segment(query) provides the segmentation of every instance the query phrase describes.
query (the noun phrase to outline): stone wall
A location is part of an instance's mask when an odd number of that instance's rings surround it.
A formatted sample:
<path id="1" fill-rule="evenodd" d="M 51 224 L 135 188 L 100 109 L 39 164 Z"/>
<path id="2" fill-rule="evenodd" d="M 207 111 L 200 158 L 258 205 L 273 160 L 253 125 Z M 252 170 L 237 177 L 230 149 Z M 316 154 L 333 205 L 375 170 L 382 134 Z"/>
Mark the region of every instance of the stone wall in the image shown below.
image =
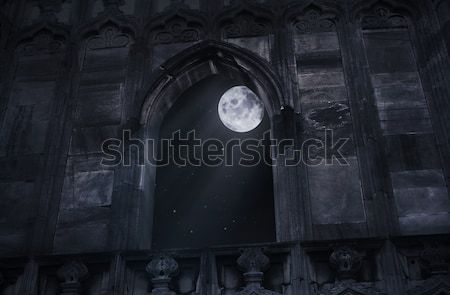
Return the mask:
<path id="1" fill-rule="evenodd" d="M 450 231 L 450 204 L 448 188 L 450 173 L 450 58 L 450 4 L 449 0 L 273 1 L 188 0 L 184 1 L 109 0 L 51 1 L 0 0 L 0 216 L 0 287 L 8 294 L 54 294 L 59 290 L 66 294 L 83 286 L 89 294 L 124 294 L 126 288 L 137 294 L 149 294 L 154 285 L 175 278 L 173 290 L 180 294 L 245 294 L 260 282 L 260 274 L 253 274 L 256 285 L 243 273 L 238 247 L 172 253 L 182 271 L 176 276 L 146 278 L 145 266 L 158 255 L 150 252 L 155 171 L 148 167 L 106 167 L 101 165 L 101 144 L 107 138 L 120 137 L 123 129 L 130 129 L 138 137 L 155 136 L 158 121 L 182 91 L 212 74 L 224 74 L 252 84 L 265 100 L 275 138 L 293 138 L 299 147 L 306 138 L 324 139 L 326 129 L 332 130 L 335 137 L 349 138 L 343 153 L 348 163 L 342 166 L 337 158 L 328 165 L 301 164 L 295 167 L 279 166 L 274 168 L 274 196 L 277 233 L 277 243 L 263 246 L 273 264 L 268 268 L 258 251 L 254 252 L 268 279 L 256 294 L 323 294 L 439 294 L 448 294 L 448 245 L 445 241 Z M 66 272 L 76 272 L 80 276 L 72 282 L 66 280 Z M 69 260 L 84 261 L 61 268 Z M 92 275 L 83 282 L 86 267 Z"/>

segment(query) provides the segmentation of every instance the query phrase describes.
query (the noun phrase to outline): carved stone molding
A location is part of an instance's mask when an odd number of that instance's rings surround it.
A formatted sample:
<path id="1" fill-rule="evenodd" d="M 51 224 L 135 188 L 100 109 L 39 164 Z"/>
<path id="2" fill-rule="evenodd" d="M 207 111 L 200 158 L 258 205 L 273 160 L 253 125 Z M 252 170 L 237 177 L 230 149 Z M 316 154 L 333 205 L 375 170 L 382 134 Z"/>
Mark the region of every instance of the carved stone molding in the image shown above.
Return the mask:
<path id="1" fill-rule="evenodd" d="M 248 11 L 242 11 L 242 12 L 225 21 L 222 22 L 222 37 L 227 38 L 246 37 L 267 35 L 271 33 L 272 29 L 272 25 L 269 19 L 259 17 Z"/>
<path id="2" fill-rule="evenodd" d="M 155 44 L 181 43 L 190 42 L 195 42 L 200 40 L 205 37 L 204 27 L 201 20 L 185 15 L 180 14 L 176 14 L 164 20 L 157 25 L 153 25 L 150 31 L 150 43 Z"/>
<path id="3" fill-rule="evenodd" d="M 336 30 L 335 25 L 335 17 L 333 14 L 325 13 L 318 7 L 314 6 L 310 6 L 303 11 L 300 15 L 296 16 L 291 20 L 294 28 L 297 33 L 305 34 L 312 33 L 330 32 Z"/>
<path id="4" fill-rule="evenodd" d="M 383 4 L 378 4 L 367 12 L 363 14 L 361 20 L 361 24 L 363 29 L 371 29 L 394 28 L 404 28 L 408 27 L 408 23 L 407 19 L 404 15 L 394 12 L 393 8 Z"/>
<path id="5" fill-rule="evenodd" d="M 58 269 L 57 273 L 57 277 L 60 279 L 61 295 L 77 295 L 81 294 L 81 290 L 82 286 L 81 282 L 88 277 L 88 268 L 82 263 L 77 261 L 73 261 L 63 265 L 62 267 Z"/>
<path id="6" fill-rule="evenodd" d="M 384 295 L 387 294 L 379 290 L 371 283 L 357 283 L 349 281 L 339 282 L 334 284 L 330 284 L 326 285 L 319 290 L 319 295 Z"/>
<path id="7" fill-rule="evenodd" d="M 131 41 L 131 37 L 127 34 L 121 31 L 118 27 L 113 24 L 108 24 L 103 27 L 100 31 L 98 35 L 91 37 L 87 42 L 87 49 L 90 50 L 109 48 L 118 48 L 125 47 L 129 45 Z"/>
<path id="8" fill-rule="evenodd" d="M 243 289 L 236 293 L 238 295 L 278 295 L 280 294 L 266 289 L 262 287 L 262 284 L 264 273 L 268 268 L 270 264 L 269 258 L 264 254 L 262 248 L 249 248 L 241 250 L 241 255 L 237 261 L 239 268 L 243 270 L 245 285 Z"/>
<path id="9" fill-rule="evenodd" d="M 155 256 L 147 266 L 146 271 L 150 274 L 153 287 L 151 295 L 174 295 L 177 294 L 169 289 L 169 284 L 173 276 L 177 274 L 179 267 L 177 262 L 171 256 L 164 254 L 160 254 Z"/>
<path id="10" fill-rule="evenodd" d="M 330 256 L 329 260 L 332 267 L 336 272 L 338 280 L 353 280 L 357 275 L 361 269 L 362 265 L 362 261 L 363 255 L 359 253 L 351 247 L 346 246 L 342 246 L 335 249 Z"/>
<path id="11" fill-rule="evenodd" d="M 65 41 L 63 36 L 57 35 L 51 31 L 47 29 L 43 29 L 34 34 L 32 37 L 22 41 L 18 48 L 19 50 L 19 54 L 25 56 L 30 56 L 48 54 L 54 54 L 63 51 L 65 48 Z"/>

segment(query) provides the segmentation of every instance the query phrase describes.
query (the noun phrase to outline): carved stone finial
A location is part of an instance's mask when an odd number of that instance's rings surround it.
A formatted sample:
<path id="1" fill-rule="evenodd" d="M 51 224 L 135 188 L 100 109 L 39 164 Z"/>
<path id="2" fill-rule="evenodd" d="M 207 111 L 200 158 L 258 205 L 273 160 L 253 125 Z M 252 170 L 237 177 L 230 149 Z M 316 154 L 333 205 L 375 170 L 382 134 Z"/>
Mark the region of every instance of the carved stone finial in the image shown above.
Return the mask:
<path id="1" fill-rule="evenodd" d="M 244 279 L 246 284 L 244 288 L 236 294 L 238 295 L 278 295 L 278 293 L 268 290 L 264 289 L 262 286 L 264 271 L 268 269 L 270 262 L 269 258 L 264 254 L 262 248 L 249 248 L 241 250 L 241 256 L 237 259 L 237 263 L 240 268 L 244 271 Z"/>
<path id="2" fill-rule="evenodd" d="M 62 281 L 60 285 L 62 290 L 61 295 L 79 295 L 81 291 L 81 283 L 88 275 L 88 268 L 82 263 L 77 261 L 73 261 L 63 265 L 62 267 L 58 269 L 57 274 L 58 278 Z"/>
<path id="3" fill-rule="evenodd" d="M 347 246 L 336 248 L 330 256 L 329 260 L 331 265 L 336 271 L 339 280 L 353 280 L 360 270 L 362 266 L 362 255 L 352 248 Z"/>
<path id="4" fill-rule="evenodd" d="M 270 261 L 268 257 L 264 254 L 262 248 L 250 248 L 241 250 L 241 255 L 238 259 L 237 262 L 240 267 L 248 273 L 251 272 L 262 272 L 266 270 L 269 266 Z"/>
<path id="5" fill-rule="evenodd" d="M 175 292 L 171 291 L 169 287 L 170 282 L 172 277 L 178 272 L 179 267 L 177 262 L 171 256 L 164 254 L 160 254 L 155 256 L 147 266 L 146 270 L 151 276 L 151 281 L 153 285 L 152 295 L 175 295 Z"/>
<path id="6" fill-rule="evenodd" d="M 450 256 L 449 249 L 437 242 L 429 242 L 424 244 L 424 250 L 420 253 L 420 257 L 419 261 L 421 269 L 425 276 L 444 275 L 448 274 L 449 268 L 448 260 Z"/>

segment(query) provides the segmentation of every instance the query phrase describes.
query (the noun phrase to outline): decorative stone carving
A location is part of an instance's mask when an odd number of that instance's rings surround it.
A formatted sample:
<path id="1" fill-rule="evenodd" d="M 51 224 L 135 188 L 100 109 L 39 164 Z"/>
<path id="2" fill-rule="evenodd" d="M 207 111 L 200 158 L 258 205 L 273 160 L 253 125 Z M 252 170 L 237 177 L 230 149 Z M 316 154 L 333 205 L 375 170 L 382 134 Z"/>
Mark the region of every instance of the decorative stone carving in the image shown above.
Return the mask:
<path id="1" fill-rule="evenodd" d="M 335 249 L 330 256 L 329 261 L 332 268 L 336 271 L 337 279 L 335 283 L 324 285 L 320 290 L 319 295 L 326 295 L 379 295 L 386 294 L 376 288 L 373 283 L 364 283 L 356 282 L 356 277 L 361 269 L 363 255 L 361 254 L 351 247 L 347 246 L 343 246 Z"/>
<path id="2" fill-rule="evenodd" d="M 449 272 L 449 260 L 450 256 L 449 249 L 440 243 L 431 241 L 431 242 L 424 243 L 424 250 L 420 253 L 420 257 L 419 261 L 422 272 L 425 277 L 428 277 L 438 275 L 447 275 Z"/>
<path id="3" fill-rule="evenodd" d="M 363 256 L 352 248 L 347 246 L 343 246 L 335 249 L 331 255 L 329 260 L 332 267 L 336 272 L 338 280 L 353 280 L 356 276 L 360 270 L 362 266 L 362 258 Z"/>
<path id="4" fill-rule="evenodd" d="M 350 113 L 350 109 L 346 104 L 334 102 L 330 101 L 326 107 L 318 108 L 312 110 L 307 113 L 305 117 L 309 125 L 316 130 L 333 129 L 341 128 L 351 123 Z"/>
<path id="5" fill-rule="evenodd" d="M 447 237 L 442 238 L 437 237 L 435 238 L 424 238 L 419 244 L 413 243 L 409 239 L 401 243 L 402 252 L 408 259 L 411 258 L 411 261 L 417 261 L 422 276 L 422 280 L 415 278 L 414 287 L 408 290 L 406 294 L 415 295 L 435 295 L 450 294 L 450 275 L 449 271 L 450 263 L 450 251 Z"/>
<path id="6" fill-rule="evenodd" d="M 245 287 L 235 294 L 240 295 L 278 295 L 280 294 L 263 288 L 262 283 L 264 274 L 263 272 L 268 269 L 270 263 L 269 259 L 263 252 L 262 248 L 251 248 L 242 250 L 241 256 L 240 256 L 237 261 L 238 266 L 244 271 L 244 275 Z"/>
<path id="7" fill-rule="evenodd" d="M 147 266 L 146 270 L 151 276 L 151 280 L 153 287 L 151 295 L 175 295 L 175 292 L 171 291 L 169 287 L 170 282 L 172 277 L 177 274 L 179 268 L 178 264 L 172 257 L 165 254 L 160 254 L 155 256 Z"/>
<path id="8" fill-rule="evenodd" d="M 130 44 L 130 36 L 124 33 L 117 27 L 115 25 L 109 24 L 101 29 L 100 33 L 96 36 L 92 37 L 88 40 L 87 48 L 92 50 L 93 49 L 116 48 L 125 47 Z"/>
<path id="9" fill-rule="evenodd" d="M 77 261 L 73 261 L 66 264 L 59 268 L 57 272 L 57 276 L 61 281 L 60 285 L 61 289 L 61 295 L 80 295 L 82 286 L 81 282 L 88 276 L 88 268 L 82 263 Z"/>
<path id="10" fill-rule="evenodd" d="M 408 22 L 406 18 L 402 15 L 397 13 L 394 13 L 392 9 L 387 6 L 381 5 L 377 5 L 367 14 L 363 15 L 362 20 L 362 29 L 370 29 L 393 28 L 403 28 L 408 26 Z"/>
<path id="11" fill-rule="evenodd" d="M 251 11 L 244 10 L 239 13 L 228 19 L 222 22 L 222 34 L 224 38 L 246 37 L 267 35 L 271 33 L 272 29 L 272 25 L 269 19 L 262 17 L 256 16 Z"/>
<path id="12" fill-rule="evenodd" d="M 25 56 L 30 56 L 48 54 L 52 54 L 60 52 L 65 49 L 64 37 L 53 34 L 50 30 L 44 29 L 35 34 L 32 38 L 28 39 L 19 46 L 19 54 Z"/>
<path id="13" fill-rule="evenodd" d="M 167 20 L 161 25 L 154 27 L 151 31 L 151 35 L 150 42 L 156 44 L 178 43 L 193 42 L 199 41 L 200 39 L 204 38 L 204 32 L 202 24 L 198 21 L 193 20 L 189 20 L 181 15 L 175 15 Z"/>
<path id="14" fill-rule="evenodd" d="M 306 10 L 299 16 L 294 18 L 293 25 L 296 31 L 301 34 L 316 33 L 335 31 L 335 16 L 328 14 L 323 13 L 319 8 L 315 7 L 311 7 Z"/>

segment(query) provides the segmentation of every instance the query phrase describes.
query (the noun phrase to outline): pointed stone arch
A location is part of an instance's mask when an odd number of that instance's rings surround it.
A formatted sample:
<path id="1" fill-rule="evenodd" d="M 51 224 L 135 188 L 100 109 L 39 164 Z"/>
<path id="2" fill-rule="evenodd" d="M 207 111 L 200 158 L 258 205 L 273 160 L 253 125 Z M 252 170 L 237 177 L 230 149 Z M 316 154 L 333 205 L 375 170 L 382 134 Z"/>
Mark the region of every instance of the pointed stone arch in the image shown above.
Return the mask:
<path id="1" fill-rule="evenodd" d="M 196 83 L 211 75 L 222 74 L 228 75 L 239 79 L 262 98 L 270 116 L 278 114 L 284 101 L 279 80 L 266 61 L 245 49 L 222 42 L 212 41 L 204 41 L 187 49 L 163 64 L 155 75 L 145 95 L 140 118 L 140 123 L 144 125 L 157 116 L 161 119 L 179 95 Z"/>
<path id="2" fill-rule="evenodd" d="M 286 107 L 281 84 L 278 77 L 271 68 L 268 62 L 249 51 L 227 43 L 208 40 L 196 44 L 171 58 L 154 72 L 139 99 L 142 103 L 140 113 L 140 124 L 134 127 L 133 135 L 143 141 L 154 141 L 159 139 L 160 128 L 165 116 L 180 96 L 187 90 L 197 83 L 215 75 L 224 75 L 248 87 L 253 91 L 263 100 L 270 122 L 270 126 L 275 138 L 282 138 L 286 134 L 283 130 L 292 129 L 290 122 L 290 108 Z M 133 183 L 137 187 L 142 188 L 136 192 L 141 203 L 136 209 L 137 215 L 129 216 L 130 226 L 123 229 L 126 233 L 130 227 L 135 229 L 136 236 L 132 236 L 127 242 L 133 247 L 146 248 L 151 245 L 151 235 L 153 228 L 152 213 L 154 209 L 156 166 L 146 161 L 144 166 L 123 167 L 123 176 L 120 181 L 124 186 Z M 290 217 L 293 213 L 285 210 L 295 211 L 298 205 L 293 204 L 286 200 L 285 191 L 291 176 L 295 177 L 295 173 L 287 172 L 284 164 L 273 166 L 274 188 L 274 202 L 280 204 L 275 206 L 275 221 L 277 240 L 282 241 L 292 240 L 297 233 L 290 232 Z M 292 194 L 297 194 L 295 189 L 291 189 Z M 137 178 L 132 175 L 141 175 Z"/>

